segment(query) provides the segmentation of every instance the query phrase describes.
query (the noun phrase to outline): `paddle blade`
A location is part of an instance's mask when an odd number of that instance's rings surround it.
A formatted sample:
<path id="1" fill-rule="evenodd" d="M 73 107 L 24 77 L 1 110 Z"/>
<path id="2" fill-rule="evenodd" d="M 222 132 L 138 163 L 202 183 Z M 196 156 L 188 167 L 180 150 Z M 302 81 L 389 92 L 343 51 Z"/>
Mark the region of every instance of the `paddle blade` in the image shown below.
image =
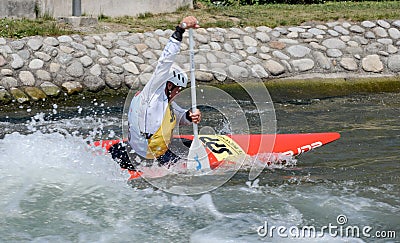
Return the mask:
<path id="1" fill-rule="evenodd" d="M 210 170 L 210 166 L 209 162 L 208 155 L 205 148 L 198 138 L 194 136 L 189 152 L 187 160 L 187 169 L 190 171 L 205 171 Z"/>

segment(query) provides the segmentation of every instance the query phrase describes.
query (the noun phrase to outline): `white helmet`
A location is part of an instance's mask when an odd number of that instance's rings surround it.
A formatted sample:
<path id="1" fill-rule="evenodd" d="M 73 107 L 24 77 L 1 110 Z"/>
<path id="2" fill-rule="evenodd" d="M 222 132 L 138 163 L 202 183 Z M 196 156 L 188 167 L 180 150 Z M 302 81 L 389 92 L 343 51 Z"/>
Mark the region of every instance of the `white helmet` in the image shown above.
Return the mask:
<path id="1" fill-rule="evenodd" d="M 181 87 L 187 87 L 188 79 L 187 75 L 180 69 L 176 67 L 172 67 L 169 74 L 170 74 L 168 81 L 172 82 L 175 85 Z"/>

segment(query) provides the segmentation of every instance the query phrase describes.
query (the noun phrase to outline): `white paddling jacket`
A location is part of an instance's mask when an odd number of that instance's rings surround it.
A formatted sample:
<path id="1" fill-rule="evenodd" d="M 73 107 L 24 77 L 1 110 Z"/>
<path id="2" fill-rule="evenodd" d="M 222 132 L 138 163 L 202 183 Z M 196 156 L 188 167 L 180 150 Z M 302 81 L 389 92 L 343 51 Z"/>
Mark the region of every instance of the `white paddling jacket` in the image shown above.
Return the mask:
<path id="1" fill-rule="evenodd" d="M 173 134 L 173 130 L 177 122 L 181 125 L 190 125 L 191 123 L 186 116 L 187 111 L 178 106 L 175 102 L 169 102 L 165 92 L 166 82 L 171 78 L 169 73 L 176 56 L 180 49 L 181 42 L 171 37 L 165 47 L 158 61 L 155 71 L 150 79 L 141 92 L 136 94 L 132 100 L 130 106 L 128 113 L 128 124 L 129 130 L 128 141 L 135 153 L 145 158 L 150 159 L 157 158 L 162 155 L 167 151 Z"/>

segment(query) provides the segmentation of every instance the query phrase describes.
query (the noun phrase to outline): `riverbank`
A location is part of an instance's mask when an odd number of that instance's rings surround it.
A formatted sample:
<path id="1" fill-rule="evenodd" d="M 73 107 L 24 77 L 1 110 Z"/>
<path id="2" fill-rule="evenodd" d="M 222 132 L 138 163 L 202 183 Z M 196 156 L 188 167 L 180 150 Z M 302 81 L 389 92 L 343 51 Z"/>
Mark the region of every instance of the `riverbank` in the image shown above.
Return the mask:
<path id="1" fill-rule="evenodd" d="M 284 79 L 306 79 L 302 83 L 313 86 L 323 94 L 329 92 L 331 85 L 324 87 L 322 79 L 339 78 L 340 82 L 335 82 L 339 90 L 362 90 L 347 80 L 355 78 L 374 78 L 360 83 L 368 83 L 369 90 L 398 92 L 398 87 L 400 68 L 400 20 L 379 20 L 354 23 L 339 21 L 287 27 L 270 28 L 265 26 L 240 28 L 203 28 L 196 30 L 195 39 L 197 52 L 195 56 L 196 68 L 196 78 L 200 83 L 218 85 L 255 81 L 275 84 L 272 89 Z M 81 97 L 108 97 L 126 93 L 128 89 L 139 90 L 147 83 L 153 71 L 158 57 L 173 31 L 169 29 L 143 33 L 118 32 L 101 35 L 45 37 L 38 36 L 14 40 L 0 38 L 0 102 L 2 106 L 12 104 L 30 106 L 34 103 L 42 104 L 59 100 L 65 101 Z M 182 49 L 176 61 L 184 70 L 188 70 L 188 53 L 187 32 L 182 45 Z M 383 77 L 385 81 L 371 86 L 371 81 Z M 283 83 L 278 85 L 285 87 Z"/>

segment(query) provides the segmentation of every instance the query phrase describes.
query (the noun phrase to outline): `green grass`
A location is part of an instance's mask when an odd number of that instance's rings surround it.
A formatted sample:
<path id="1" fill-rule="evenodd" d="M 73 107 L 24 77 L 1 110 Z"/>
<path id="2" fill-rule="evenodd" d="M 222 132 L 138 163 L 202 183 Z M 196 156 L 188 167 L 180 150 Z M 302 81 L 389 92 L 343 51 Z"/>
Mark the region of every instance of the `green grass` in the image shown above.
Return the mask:
<path id="1" fill-rule="evenodd" d="M 56 36 L 73 33 L 72 31 L 56 23 L 57 22 L 47 16 L 46 18 L 33 20 L 24 19 L 20 20 L 10 19 L 0 19 L 0 37 L 19 39 L 28 36 L 42 35 L 43 36 Z"/>
<path id="2" fill-rule="evenodd" d="M 299 5 L 278 4 L 237 6 L 224 6 L 218 7 L 214 6 L 204 6 L 199 9 L 190 9 L 184 8 L 174 13 L 162 14 L 155 14 L 149 17 L 138 17 L 110 18 L 105 21 L 110 22 L 117 22 L 129 26 L 133 32 L 155 30 L 156 29 L 173 28 L 184 16 L 193 15 L 199 19 L 202 27 L 220 27 L 224 28 L 231 27 L 258 26 L 264 25 L 272 28 L 278 26 L 299 25 L 306 22 L 314 21 L 323 22 L 340 20 L 355 21 L 386 19 L 400 19 L 400 1 L 383 1 L 381 2 L 330 2 L 323 4 Z"/>
<path id="3" fill-rule="evenodd" d="M 140 32 L 151 31 L 157 29 L 173 29 L 182 18 L 189 15 L 194 15 L 199 19 L 202 27 L 219 27 L 223 28 L 251 26 L 268 26 L 272 28 L 278 26 L 292 26 L 313 21 L 320 22 L 324 22 L 340 20 L 355 21 L 386 19 L 400 19 L 400 1 L 383 1 L 375 2 L 330 2 L 323 4 L 299 5 L 277 4 L 242 6 L 200 6 L 200 8 L 192 9 L 186 7 L 178 9 L 175 13 L 157 14 L 145 13 L 135 17 L 129 16 L 114 18 L 108 17 L 102 14 L 99 18 L 100 24 L 108 24 L 119 25 L 125 30 L 132 32 Z M 78 33 L 67 26 L 58 24 L 53 20 L 49 18 L 34 20 L 20 20 L 0 19 L 0 37 L 17 38 L 33 35 L 53 36 L 74 33 Z"/>

